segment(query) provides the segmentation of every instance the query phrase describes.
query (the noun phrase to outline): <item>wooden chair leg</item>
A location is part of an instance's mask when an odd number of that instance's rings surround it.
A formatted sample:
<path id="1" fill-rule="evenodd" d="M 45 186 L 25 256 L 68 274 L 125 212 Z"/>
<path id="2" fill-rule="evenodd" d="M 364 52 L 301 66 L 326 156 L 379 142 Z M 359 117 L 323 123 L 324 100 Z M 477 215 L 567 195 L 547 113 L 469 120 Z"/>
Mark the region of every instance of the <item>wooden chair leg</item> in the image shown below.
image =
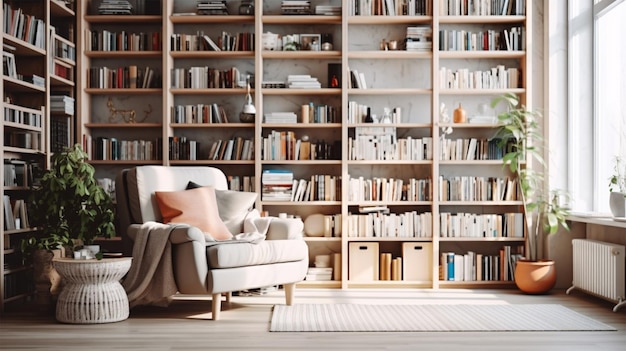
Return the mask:
<path id="1" fill-rule="evenodd" d="M 226 302 L 229 303 L 231 302 L 232 294 L 232 292 L 228 292 L 224 294 L 226 299 Z"/>
<path id="2" fill-rule="evenodd" d="M 288 284 L 284 284 L 285 296 L 286 301 L 286 305 L 292 305 L 293 303 L 295 288 L 296 284 L 294 283 L 290 283 Z"/>
<path id="3" fill-rule="evenodd" d="M 221 293 L 216 293 L 218 294 L 212 294 L 212 320 L 219 320 L 220 316 L 221 304 Z"/>

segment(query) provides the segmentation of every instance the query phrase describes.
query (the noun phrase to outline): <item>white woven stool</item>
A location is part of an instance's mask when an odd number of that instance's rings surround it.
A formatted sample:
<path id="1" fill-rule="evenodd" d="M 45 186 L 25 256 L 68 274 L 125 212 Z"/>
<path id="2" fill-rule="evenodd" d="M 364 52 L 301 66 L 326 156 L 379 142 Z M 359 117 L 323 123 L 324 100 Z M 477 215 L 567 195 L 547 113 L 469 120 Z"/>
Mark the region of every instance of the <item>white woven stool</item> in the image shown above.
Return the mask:
<path id="1" fill-rule="evenodd" d="M 127 295 L 119 281 L 128 271 L 131 265 L 132 257 L 123 257 L 98 260 L 85 260 L 65 258 L 54 259 L 54 266 L 62 278 L 65 284 L 58 298 L 56 309 L 56 319 L 60 322 L 78 324 L 91 324 L 117 322 L 127 319 L 129 315 L 129 304 Z"/>

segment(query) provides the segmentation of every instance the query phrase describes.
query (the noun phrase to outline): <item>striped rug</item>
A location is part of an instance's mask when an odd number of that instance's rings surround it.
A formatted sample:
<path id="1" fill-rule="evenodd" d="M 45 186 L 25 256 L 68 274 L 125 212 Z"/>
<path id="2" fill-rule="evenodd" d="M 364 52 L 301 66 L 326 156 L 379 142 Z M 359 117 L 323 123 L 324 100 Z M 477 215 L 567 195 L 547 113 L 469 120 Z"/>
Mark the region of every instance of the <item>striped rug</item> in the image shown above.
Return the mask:
<path id="1" fill-rule="evenodd" d="M 560 305 L 552 304 L 490 305 L 377 305 L 354 304 L 296 304 L 292 306 L 274 305 L 270 328 L 271 332 L 337 332 L 446 331 L 612 331 L 616 329 Z"/>

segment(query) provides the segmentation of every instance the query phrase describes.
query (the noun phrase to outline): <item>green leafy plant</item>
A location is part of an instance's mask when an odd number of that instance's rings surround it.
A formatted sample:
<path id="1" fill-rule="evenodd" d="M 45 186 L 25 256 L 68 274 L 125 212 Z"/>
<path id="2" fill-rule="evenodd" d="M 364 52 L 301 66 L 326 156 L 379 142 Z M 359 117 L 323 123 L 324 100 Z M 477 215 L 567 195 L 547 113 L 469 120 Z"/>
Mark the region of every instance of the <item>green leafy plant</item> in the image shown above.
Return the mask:
<path id="1" fill-rule="evenodd" d="M 525 258 L 533 261 L 539 259 L 538 242 L 543 238 L 543 234 L 555 234 L 560 227 L 569 230 L 566 220 L 569 210 L 567 206 L 569 202 L 569 194 L 563 190 L 544 191 L 544 185 L 546 166 L 541 154 L 543 140 L 538 121 L 542 117 L 539 112 L 527 110 L 525 106 L 521 105 L 518 96 L 510 92 L 494 99 L 491 104 L 492 109 L 502 102 L 506 105 L 506 110 L 498 115 L 498 119 L 501 126 L 498 130 L 497 137 L 509 144 L 503 159 L 503 164 L 516 178 L 522 202 L 525 221 L 528 235 L 527 239 L 528 251 Z"/>
<path id="2" fill-rule="evenodd" d="M 618 156 L 614 157 L 614 162 L 613 175 L 609 179 L 609 192 L 618 192 L 626 194 L 626 164 L 622 158 Z"/>
<path id="3" fill-rule="evenodd" d="M 87 162 L 89 156 L 77 144 L 53 155 L 50 169 L 44 172 L 39 185 L 35 187 L 31 195 L 30 208 L 31 220 L 37 227 L 41 228 L 42 236 L 37 239 L 28 238 L 25 245 L 36 246 L 47 248 L 79 241 L 86 245 L 92 243 L 98 237 L 111 237 L 115 234 L 114 221 L 114 206 L 110 195 L 100 186 L 95 178 L 95 168 Z"/>

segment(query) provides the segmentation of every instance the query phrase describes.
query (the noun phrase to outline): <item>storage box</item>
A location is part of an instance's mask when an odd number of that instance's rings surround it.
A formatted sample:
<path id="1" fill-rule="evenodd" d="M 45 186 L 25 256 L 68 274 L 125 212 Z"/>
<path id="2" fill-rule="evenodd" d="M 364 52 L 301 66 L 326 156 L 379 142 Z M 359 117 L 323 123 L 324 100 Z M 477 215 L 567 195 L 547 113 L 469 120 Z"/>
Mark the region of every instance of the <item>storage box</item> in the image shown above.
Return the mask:
<path id="1" fill-rule="evenodd" d="M 379 243 L 350 242 L 349 245 L 349 272 L 348 279 L 351 281 L 362 282 L 366 282 L 378 280 L 379 270 Z"/>
<path id="2" fill-rule="evenodd" d="M 428 281 L 432 280 L 432 243 L 420 242 L 407 242 L 402 244 L 403 254 L 403 275 L 405 281 Z"/>

